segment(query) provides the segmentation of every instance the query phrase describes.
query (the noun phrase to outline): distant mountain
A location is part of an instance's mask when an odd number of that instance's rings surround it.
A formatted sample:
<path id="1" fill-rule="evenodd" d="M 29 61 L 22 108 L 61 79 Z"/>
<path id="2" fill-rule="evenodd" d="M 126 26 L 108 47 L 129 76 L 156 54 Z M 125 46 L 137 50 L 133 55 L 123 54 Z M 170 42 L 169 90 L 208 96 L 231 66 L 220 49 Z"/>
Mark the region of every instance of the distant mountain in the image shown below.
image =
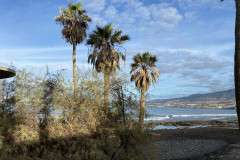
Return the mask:
<path id="1" fill-rule="evenodd" d="M 205 101 L 203 102 L 210 101 L 224 101 L 235 100 L 235 93 L 234 89 L 229 89 L 231 90 L 228 90 L 216 92 L 204 94 L 194 94 L 187 97 L 176 98 L 170 99 L 157 99 L 146 102 L 148 103 L 157 103 L 174 102 L 198 102 Z"/>

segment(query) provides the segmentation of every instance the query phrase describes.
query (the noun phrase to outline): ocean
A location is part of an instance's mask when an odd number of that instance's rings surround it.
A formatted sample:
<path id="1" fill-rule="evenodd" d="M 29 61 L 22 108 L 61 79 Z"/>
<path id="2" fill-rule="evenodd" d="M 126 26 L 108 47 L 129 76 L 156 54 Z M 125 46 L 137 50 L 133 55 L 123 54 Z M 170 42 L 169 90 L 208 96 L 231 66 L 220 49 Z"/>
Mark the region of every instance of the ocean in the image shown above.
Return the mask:
<path id="1" fill-rule="evenodd" d="M 160 122 L 179 121 L 186 121 L 205 120 L 219 120 L 224 121 L 233 120 L 237 120 L 237 117 L 236 110 L 232 109 L 202 109 L 182 108 L 176 108 L 158 107 L 150 107 L 146 109 L 147 113 L 147 118 L 145 118 L 145 123 L 152 122 Z"/>

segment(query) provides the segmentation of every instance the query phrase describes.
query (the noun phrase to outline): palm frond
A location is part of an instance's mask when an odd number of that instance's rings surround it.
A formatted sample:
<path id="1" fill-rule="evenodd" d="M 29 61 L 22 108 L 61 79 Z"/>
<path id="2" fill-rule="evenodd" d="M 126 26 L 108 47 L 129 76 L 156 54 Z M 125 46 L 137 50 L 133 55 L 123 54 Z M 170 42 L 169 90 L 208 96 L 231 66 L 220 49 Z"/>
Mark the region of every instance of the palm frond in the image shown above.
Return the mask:
<path id="1" fill-rule="evenodd" d="M 125 55 L 123 53 L 119 52 L 119 54 L 121 57 L 124 62 L 126 59 Z"/>
<path id="2" fill-rule="evenodd" d="M 136 73 L 132 74 L 131 79 L 131 81 L 135 81 L 137 75 L 138 75 L 137 71 Z"/>
<path id="3" fill-rule="evenodd" d="M 134 74 L 133 73 L 130 80 L 132 81 L 135 81 L 135 79 L 138 74 L 136 71 Z"/>
<path id="4" fill-rule="evenodd" d="M 157 69 L 153 69 L 153 72 L 159 79 L 160 73 Z"/>
<path id="5" fill-rule="evenodd" d="M 141 63 L 141 54 L 140 53 L 135 56 L 133 58 L 134 63 Z"/>
<path id="6" fill-rule="evenodd" d="M 147 86 L 146 92 L 151 84 L 151 77 L 148 71 L 147 71 L 145 75 L 146 79 L 146 88 Z"/>
<path id="7" fill-rule="evenodd" d="M 88 57 L 88 62 L 89 64 L 91 59 L 92 61 L 93 55 L 94 54 L 90 54 Z"/>
<path id="8" fill-rule="evenodd" d="M 141 76 L 141 79 L 139 81 L 135 81 L 135 84 L 137 88 L 142 88 L 142 83 L 141 85 L 142 78 Z"/>
<path id="9" fill-rule="evenodd" d="M 119 60 L 119 55 L 114 48 L 113 50 L 112 48 L 112 53 L 114 57 L 113 58 L 117 60 Z"/>
<path id="10" fill-rule="evenodd" d="M 149 66 L 151 67 L 155 67 L 156 65 L 155 64 L 157 61 L 157 57 L 155 56 L 150 56 L 149 59 Z"/>
<path id="11" fill-rule="evenodd" d="M 123 35 L 125 36 L 121 36 L 118 43 L 121 44 L 126 41 L 131 39 L 130 38 L 128 35 Z"/>
<path id="12" fill-rule="evenodd" d="M 148 52 L 145 52 L 141 54 L 139 53 L 133 57 L 133 62 L 131 65 L 131 69 L 130 73 L 133 73 L 133 74 L 131 78 L 131 82 L 134 78 L 135 83 L 138 88 L 141 87 L 143 87 L 140 89 L 144 89 L 147 91 L 149 88 L 151 84 L 151 80 L 153 83 L 157 83 L 156 77 L 158 77 L 159 79 L 160 73 L 157 69 L 152 68 L 156 66 L 155 64 L 157 61 L 157 57 L 155 56 L 150 56 L 152 55 Z M 136 72 L 134 73 L 132 72 Z"/>
<path id="13" fill-rule="evenodd" d="M 132 73 L 138 69 L 140 67 L 138 63 L 135 63 L 131 64 L 131 69 L 130 73 Z"/>
<path id="14" fill-rule="evenodd" d="M 82 18 L 88 22 L 92 22 L 92 19 L 90 18 L 86 15 L 85 14 Z"/>
<path id="15" fill-rule="evenodd" d="M 81 10 L 82 6 L 82 4 L 80 2 L 76 4 L 76 8 L 78 11 Z"/>
<path id="16" fill-rule="evenodd" d="M 96 29 L 90 34 L 88 39 L 87 40 L 86 44 L 89 45 L 95 49 L 93 50 L 98 50 L 98 53 L 97 60 L 100 62 L 95 64 L 95 68 L 97 68 L 96 65 L 101 65 L 101 69 L 103 73 L 105 69 L 106 70 L 111 71 L 113 74 L 117 68 L 120 69 L 119 58 L 120 60 L 120 56 L 124 62 L 125 58 L 125 55 L 124 55 L 119 51 L 115 49 L 118 49 L 122 46 L 115 46 L 115 43 L 118 43 L 119 39 L 119 34 L 120 36 L 122 32 L 121 30 L 115 31 L 113 31 L 113 26 L 112 24 L 108 24 L 102 27 L 98 26 L 96 26 Z"/>
<path id="17" fill-rule="evenodd" d="M 120 30 L 116 30 L 118 31 L 115 31 L 113 35 L 111 35 L 110 39 L 111 45 L 115 45 L 114 44 L 119 42 L 119 36 L 121 35 L 122 31 Z"/>
<path id="18" fill-rule="evenodd" d="M 141 88 L 145 88 L 146 86 L 146 77 L 144 76 L 142 76 L 139 82 L 140 89 Z"/>
<path id="19" fill-rule="evenodd" d="M 117 38 L 122 34 L 122 30 L 117 30 L 117 32 L 116 30 L 112 36 L 112 38 Z"/>
<path id="20" fill-rule="evenodd" d="M 153 83 L 157 83 L 154 73 L 151 72 L 152 80 Z"/>
<path id="21" fill-rule="evenodd" d="M 75 5 L 70 1 L 68 4 L 68 7 L 71 8 Z"/>
<path id="22" fill-rule="evenodd" d="M 81 9 L 82 8 L 82 4 L 80 3 L 78 3 L 75 5 L 71 2 L 68 3 L 68 8 L 66 9 L 64 8 L 60 8 L 60 15 L 55 16 L 54 21 L 63 25 L 62 33 L 62 37 L 66 39 L 66 41 L 76 45 L 83 42 L 83 41 L 87 36 L 86 31 L 88 28 L 88 24 L 91 20 L 87 15 L 85 10 Z"/>

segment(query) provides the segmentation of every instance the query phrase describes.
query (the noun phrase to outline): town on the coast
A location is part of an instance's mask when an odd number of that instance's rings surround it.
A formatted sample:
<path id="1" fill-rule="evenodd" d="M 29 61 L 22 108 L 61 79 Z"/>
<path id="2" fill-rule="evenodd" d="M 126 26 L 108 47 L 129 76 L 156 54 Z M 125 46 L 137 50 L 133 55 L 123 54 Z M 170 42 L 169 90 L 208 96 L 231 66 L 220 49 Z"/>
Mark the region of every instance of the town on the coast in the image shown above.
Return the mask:
<path id="1" fill-rule="evenodd" d="M 201 102 L 203 101 L 195 102 L 171 102 L 153 103 L 148 103 L 148 107 L 161 107 L 178 108 L 188 108 L 205 109 L 235 109 L 235 101 L 231 100 L 227 101 L 223 101 L 225 102 L 219 101 L 215 101 Z"/>

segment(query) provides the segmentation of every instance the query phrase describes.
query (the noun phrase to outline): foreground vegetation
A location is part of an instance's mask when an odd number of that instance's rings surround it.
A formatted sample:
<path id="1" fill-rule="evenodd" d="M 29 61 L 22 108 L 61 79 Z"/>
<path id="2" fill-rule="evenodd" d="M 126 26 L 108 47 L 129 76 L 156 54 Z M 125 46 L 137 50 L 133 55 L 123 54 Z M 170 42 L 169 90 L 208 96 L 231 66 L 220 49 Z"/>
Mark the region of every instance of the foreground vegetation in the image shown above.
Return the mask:
<path id="1" fill-rule="evenodd" d="M 63 76 L 63 71 L 53 74 L 49 73 L 48 69 L 44 76 L 40 76 L 33 74 L 37 71 L 18 70 L 15 78 L 11 81 L 1 81 L 0 88 L 0 159 L 87 159 L 105 159 L 138 159 L 137 150 L 135 146 L 147 141 L 148 133 L 144 131 L 143 123 L 144 113 L 144 107 L 141 107 L 141 125 L 136 121 L 138 116 L 138 103 L 135 93 L 131 87 L 129 78 L 124 74 L 117 74 L 115 70 L 120 69 L 120 58 L 125 62 L 125 56 L 122 52 L 122 43 L 130 39 L 128 35 L 122 35 L 122 30 L 113 30 L 113 24 L 108 24 L 102 27 L 96 26 L 96 28 L 87 40 L 87 44 L 91 46 L 91 53 L 88 58 L 88 62 L 92 64 L 95 69 L 83 74 L 77 73 L 76 64 L 76 46 L 84 41 L 87 37 L 86 31 L 91 20 L 87 15 L 87 13 L 82 7 L 81 3 L 74 4 L 69 1 L 67 9 L 61 8 L 60 15 L 57 15 L 54 20 L 63 26 L 62 33 L 62 37 L 73 46 L 73 82 Z M 135 59 L 134 75 L 134 81 L 142 84 L 136 86 L 142 90 L 142 97 L 145 97 L 145 92 L 149 88 L 151 81 L 156 82 L 155 76 L 159 77 L 159 72 L 154 69 L 157 58 L 148 53 L 144 53 L 142 59 L 139 53 Z M 141 106 L 144 105 L 145 98 L 141 98 Z M 102 73 L 101 78 L 96 72 Z"/>
<path id="2" fill-rule="evenodd" d="M 63 77 L 64 71 L 61 71 L 56 74 L 52 74 L 47 71 L 43 77 L 35 75 L 33 71 L 18 70 L 16 76 L 12 81 L 0 80 L 0 102 L 0 159 L 91 159 L 130 159 L 138 159 L 136 145 L 147 142 L 148 132 L 141 133 L 138 128 L 138 122 L 136 122 L 136 110 L 139 105 L 136 100 L 136 96 L 132 91 L 128 80 L 125 74 L 112 75 L 110 79 L 110 96 L 109 111 L 106 116 L 104 109 L 104 100 L 103 96 L 104 90 L 104 83 L 101 78 L 95 71 L 91 70 L 85 73 L 79 74 L 78 83 L 78 93 L 77 98 L 73 92 L 73 82 Z M 56 117 L 56 111 L 58 111 L 58 115 Z"/>

